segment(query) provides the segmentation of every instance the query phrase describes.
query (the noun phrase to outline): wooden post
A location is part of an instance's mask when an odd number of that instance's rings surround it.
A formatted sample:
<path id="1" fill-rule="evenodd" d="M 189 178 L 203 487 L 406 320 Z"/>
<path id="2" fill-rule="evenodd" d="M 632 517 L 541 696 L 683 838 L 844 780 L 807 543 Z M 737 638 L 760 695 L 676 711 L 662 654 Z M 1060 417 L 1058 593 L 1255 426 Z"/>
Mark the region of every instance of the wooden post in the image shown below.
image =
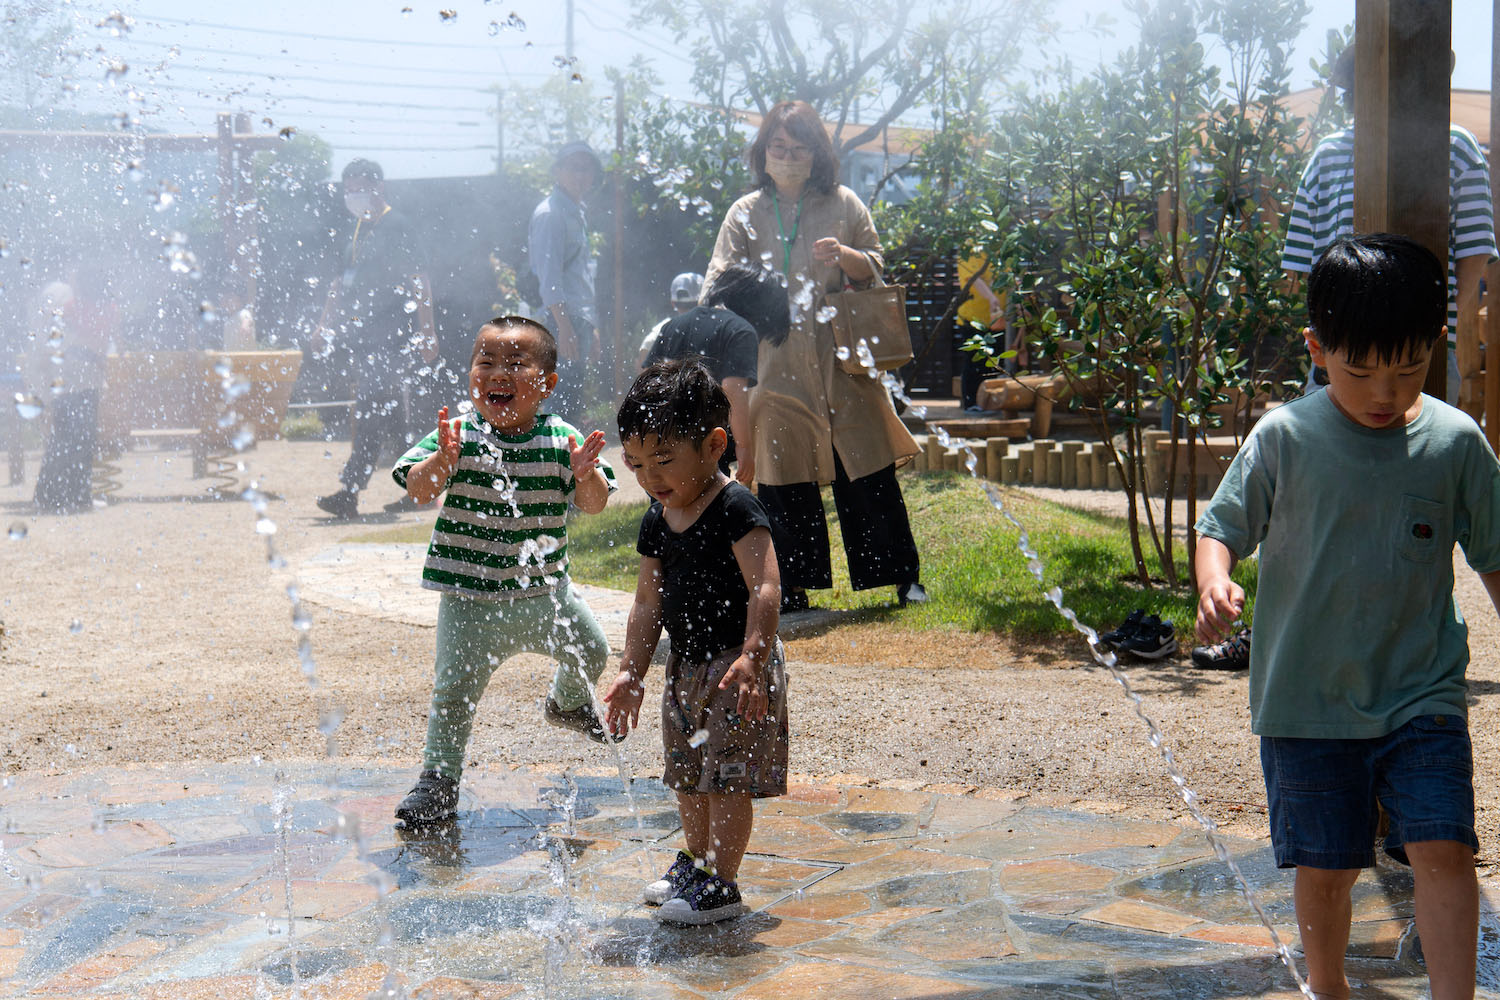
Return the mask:
<path id="1" fill-rule="evenodd" d="M 236 228 L 234 214 L 235 186 L 233 117 L 227 113 L 220 113 L 216 115 L 217 137 L 217 169 L 218 191 L 217 214 L 227 262 L 233 261 L 235 253 L 235 234 Z"/>
<path id="2" fill-rule="evenodd" d="M 1431 250 L 1447 266 L 1449 209 L 1448 146 L 1452 6 L 1445 0 L 1356 0 L 1355 149 L 1354 231 L 1403 233 Z M 1447 369 L 1446 350 L 1435 351 L 1427 375 L 1425 390 L 1440 399 L 1445 397 Z"/>
<path id="3" fill-rule="evenodd" d="M 986 478 L 992 481 L 1001 481 L 1002 461 L 1009 453 L 1009 440 L 1002 437 L 991 437 L 985 441 L 985 466 Z"/>

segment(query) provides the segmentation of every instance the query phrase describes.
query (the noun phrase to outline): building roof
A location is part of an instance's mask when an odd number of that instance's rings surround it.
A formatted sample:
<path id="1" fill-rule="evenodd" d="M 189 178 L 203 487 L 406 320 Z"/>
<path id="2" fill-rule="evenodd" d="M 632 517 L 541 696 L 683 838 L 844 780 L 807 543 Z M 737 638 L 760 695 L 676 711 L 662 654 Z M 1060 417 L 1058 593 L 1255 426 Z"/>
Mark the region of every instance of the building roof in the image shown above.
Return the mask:
<path id="1" fill-rule="evenodd" d="M 1475 135 L 1482 146 L 1488 149 L 1490 136 L 1490 92 L 1481 90 L 1452 89 L 1450 100 L 1450 120 L 1464 127 Z M 1303 117 L 1310 117 L 1316 112 L 1324 92 L 1325 87 L 1315 87 L 1290 93 L 1285 101 L 1291 113 Z"/>

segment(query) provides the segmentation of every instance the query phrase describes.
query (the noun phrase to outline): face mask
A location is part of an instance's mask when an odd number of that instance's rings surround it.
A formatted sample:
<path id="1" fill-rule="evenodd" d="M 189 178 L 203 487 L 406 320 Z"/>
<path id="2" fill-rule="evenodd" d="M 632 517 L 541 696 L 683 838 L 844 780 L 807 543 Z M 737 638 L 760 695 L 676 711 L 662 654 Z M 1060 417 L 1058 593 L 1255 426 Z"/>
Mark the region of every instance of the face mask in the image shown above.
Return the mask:
<path id="1" fill-rule="evenodd" d="M 372 192 L 349 192 L 344 195 L 344 203 L 348 211 L 357 218 L 364 219 L 369 217 L 373 214 L 374 196 Z"/>
<path id="2" fill-rule="evenodd" d="M 780 189 L 796 190 L 807 182 L 811 175 L 812 165 L 811 159 L 803 160 L 787 160 L 773 157 L 768 152 L 765 163 L 765 170 Z"/>

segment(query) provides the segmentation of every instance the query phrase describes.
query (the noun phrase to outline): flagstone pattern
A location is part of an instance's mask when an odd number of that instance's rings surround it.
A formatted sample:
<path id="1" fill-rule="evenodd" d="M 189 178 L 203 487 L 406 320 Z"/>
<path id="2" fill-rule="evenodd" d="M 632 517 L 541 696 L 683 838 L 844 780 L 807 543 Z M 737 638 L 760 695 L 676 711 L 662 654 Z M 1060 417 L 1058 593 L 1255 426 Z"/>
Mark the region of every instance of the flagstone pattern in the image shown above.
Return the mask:
<path id="1" fill-rule="evenodd" d="M 389 818 L 411 775 L 402 767 L 328 765 L 275 769 L 267 765 L 119 769 L 8 778 L 0 797 L 0 997 L 323 1000 L 346 998 L 735 998 L 739 1000 L 980 1000 L 1225 1000 L 1297 996 L 1260 925 L 1200 832 L 1173 824 L 1123 819 L 1045 805 L 1017 792 L 952 788 L 904 789 L 831 782 L 794 784 L 787 798 L 758 802 L 756 831 L 739 880 L 752 915 L 716 927 L 684 928 L 659 924 L 638 901 L 641 887 L 667 867 L 681 841 L 671 798 L 655 780 L 633 783 L 634 812 L 617 777 L 475 770 L 465 776 L 460 821 L 416 837 L 393 831 Z M 1385 864 L 1357 884 L 1349 965 L 1356 995 L 1404 1000 L 1426 993 L 1407 870 Z M 1276 870 L 1263 841 L 1228 843 L 1285 941 L 1296 947 L 1290 873 Z M 1500 888 L 1485 875 L 1479 996 L 1500 998 Z"/>

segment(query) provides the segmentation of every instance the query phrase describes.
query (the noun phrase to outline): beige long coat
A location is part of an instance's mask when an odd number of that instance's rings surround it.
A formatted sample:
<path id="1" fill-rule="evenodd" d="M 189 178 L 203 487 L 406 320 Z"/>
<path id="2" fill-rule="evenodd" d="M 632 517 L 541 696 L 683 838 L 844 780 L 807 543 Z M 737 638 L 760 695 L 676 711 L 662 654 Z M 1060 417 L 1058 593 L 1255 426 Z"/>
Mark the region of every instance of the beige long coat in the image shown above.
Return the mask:
<path id="1" fill-rule="evenodd" d="M 816 240 L 831 236 L 866 255 L 877 273 L 883 268 L 882 249 L 868 210 L 853 191 L 840 185 L 831 195 L 809 191 L 802 200 L 799 224 L 796 203 L 781 204 L 782 223 L 779 227 L 775 202 L 770 191 L 755 191 L 732 205 L 721 227 L 705 279 L 706 288 L 728 264 L 766 265 L 787 275 L 792 314 L 791 335 L 779 348 L 761 342 L 758 359 L 758 384 L 752 392 L 750 413 L 754 432 L 756 479 L 770 486 L 833 481 L 835 449 L 850 479 L 862 478 L 892 464 L 903 464 L 917 453 L 917 444 L 895 414 L 888 394 L 877 379 L 844 373 L 836 360 L 831 326 L 815 319 L 825 293 L 843 290 L 845 278 L 838 265 L 815 262 L 811 249 Z"/>

